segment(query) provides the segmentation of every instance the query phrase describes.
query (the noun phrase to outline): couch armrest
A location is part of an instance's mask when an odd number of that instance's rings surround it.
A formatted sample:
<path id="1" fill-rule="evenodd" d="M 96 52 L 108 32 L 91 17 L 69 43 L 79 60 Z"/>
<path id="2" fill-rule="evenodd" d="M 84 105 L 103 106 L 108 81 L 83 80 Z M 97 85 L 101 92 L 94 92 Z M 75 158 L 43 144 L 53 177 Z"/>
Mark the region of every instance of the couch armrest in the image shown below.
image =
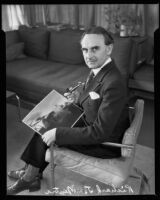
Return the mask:
<path id="1" fill-rule="evenodd" d="M 147 37 L 131 37 L 132 41 L 133 39 L 133 44 L 131 56 L 130 61 L 129 73 L 129 77 L 133 77 L 134 72 L 136 71 L 139 66 L 139 63 L 145 61 L 145 60 L 147 56 L 145 52 L 143 52 L 143 50 L 145 46 L 147 41 Z"/>
<path id="2" fill-rule="evenodd" d="M 18 32 L 18 30 L 12 30 L 14 31 L 9 31 L 5 32 L 5 34 L 6 38 L 5 36 L 6 42 L 6 47 L 11 46 L 11 45 L 16 43 L 21 42 Z"/>

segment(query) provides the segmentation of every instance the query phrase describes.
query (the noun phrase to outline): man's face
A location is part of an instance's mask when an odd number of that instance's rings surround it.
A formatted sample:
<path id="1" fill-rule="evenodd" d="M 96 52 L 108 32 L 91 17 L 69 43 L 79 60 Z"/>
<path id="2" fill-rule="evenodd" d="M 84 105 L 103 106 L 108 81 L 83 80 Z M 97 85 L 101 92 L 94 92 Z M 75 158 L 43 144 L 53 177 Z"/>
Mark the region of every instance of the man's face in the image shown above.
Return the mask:
<path id="1" fill-rule="evenodd" d="M 82 40 L 81 43 L 82 50 L 85 62 L 86 62 L 87 66 L 91 69 L 95 69 L 101 67 L 109 56 L 107 46 L 106 47 L 103 35 L 95 34 L 86 34 Z"/>

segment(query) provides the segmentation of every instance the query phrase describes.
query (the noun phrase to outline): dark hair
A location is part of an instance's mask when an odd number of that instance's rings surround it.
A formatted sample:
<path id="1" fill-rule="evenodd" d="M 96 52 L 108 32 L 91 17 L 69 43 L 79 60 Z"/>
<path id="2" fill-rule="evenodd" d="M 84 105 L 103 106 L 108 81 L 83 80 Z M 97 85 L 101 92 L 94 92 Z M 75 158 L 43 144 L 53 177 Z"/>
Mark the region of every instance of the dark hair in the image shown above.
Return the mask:
<path id="1" fill-rule="evenodd" d="M 106 45 L 109 45 L 114 43 L 113 37 L 111 36 L 109 32 L 104 29 L 104 28 L 99 26 L 95 26 L 95 27 L 88 28 L 82 35 L 80 42 L 81 42 L 85 35 L 88 34 L 96 34 L 103 35 L 105 42 Z"/>

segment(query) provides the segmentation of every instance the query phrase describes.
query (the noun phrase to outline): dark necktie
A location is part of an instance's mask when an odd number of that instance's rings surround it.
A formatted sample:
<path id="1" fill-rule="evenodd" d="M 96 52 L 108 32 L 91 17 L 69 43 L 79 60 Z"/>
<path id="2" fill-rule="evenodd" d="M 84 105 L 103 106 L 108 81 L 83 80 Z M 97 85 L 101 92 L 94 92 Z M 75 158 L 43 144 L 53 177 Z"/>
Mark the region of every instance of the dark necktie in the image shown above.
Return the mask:
<path id="1" fill-rule="evenodd" d="M 90 83 L 93 79 L 94 78 L 94 74 L 93 71 L 90 71 L 90 72 L 87 78 L 85 85 L 85 90 L 87 88 Z"/>

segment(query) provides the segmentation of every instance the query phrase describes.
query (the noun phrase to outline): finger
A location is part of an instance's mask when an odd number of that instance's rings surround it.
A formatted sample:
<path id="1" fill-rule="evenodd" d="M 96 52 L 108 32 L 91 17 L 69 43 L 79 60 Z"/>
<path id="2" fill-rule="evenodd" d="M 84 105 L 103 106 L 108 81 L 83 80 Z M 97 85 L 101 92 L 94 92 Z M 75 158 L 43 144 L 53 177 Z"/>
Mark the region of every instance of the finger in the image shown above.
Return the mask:
<path id="1" fill-rule="evenodd" d="M 48 140 L 45 140 L 45 142 L 48 146 Z"/>
<path id="2" fill-rule="evenodd" d="M 42 136 L 41 135 L 42 139 L 46 137 L 46 133 L 49 131 L 46 131 Z"/>
<path id="3" fill-rule="evenodd" d="M 44 136 L 43 141 L 44 142 L 46 143 L 47 140 Z"/>
<path id="4" fill-rule="evenodd" d="M 46 137 L 43 137 L 42 139 L 45 143 L 46 141 Z"/>
<path id="5" fill-rule="evenodd" d="M 49 145 L 50 147 L 50 141 L 49 141 L 46 143 L 48 147 Z"/>
<path id="6" fill-rule="evenodd" d="M 44 140 L 44 135 L 41 136 L 42 140 Z"/>
<path id="7" fill-rule="evenodd" d="M 72 99 L 68 100 L 68 105 L 74 102 L 74 101 L 75 100 Z"/>
<path id="8" fill-rule="evenodd" d="M 65 95 L 63 96 L 69 96 L 71 94 L 68 92 L 63 94 Z"/>
<path id="9" fill-rule="evenodd" d="M 70 91 L 74 88 L 72 87 L 70 87 L 69 90 Z"/>
<path id="10" fill-rule="evenodd" d="M 68 101 L 70 101 L 74 99 L 72 97 L 68 97 Z"/>
<path id="11" fill-rule="evenodd" d="M 43 142 L 47 143 L 46 142 L 46 139 L 44 137 Z"/>

